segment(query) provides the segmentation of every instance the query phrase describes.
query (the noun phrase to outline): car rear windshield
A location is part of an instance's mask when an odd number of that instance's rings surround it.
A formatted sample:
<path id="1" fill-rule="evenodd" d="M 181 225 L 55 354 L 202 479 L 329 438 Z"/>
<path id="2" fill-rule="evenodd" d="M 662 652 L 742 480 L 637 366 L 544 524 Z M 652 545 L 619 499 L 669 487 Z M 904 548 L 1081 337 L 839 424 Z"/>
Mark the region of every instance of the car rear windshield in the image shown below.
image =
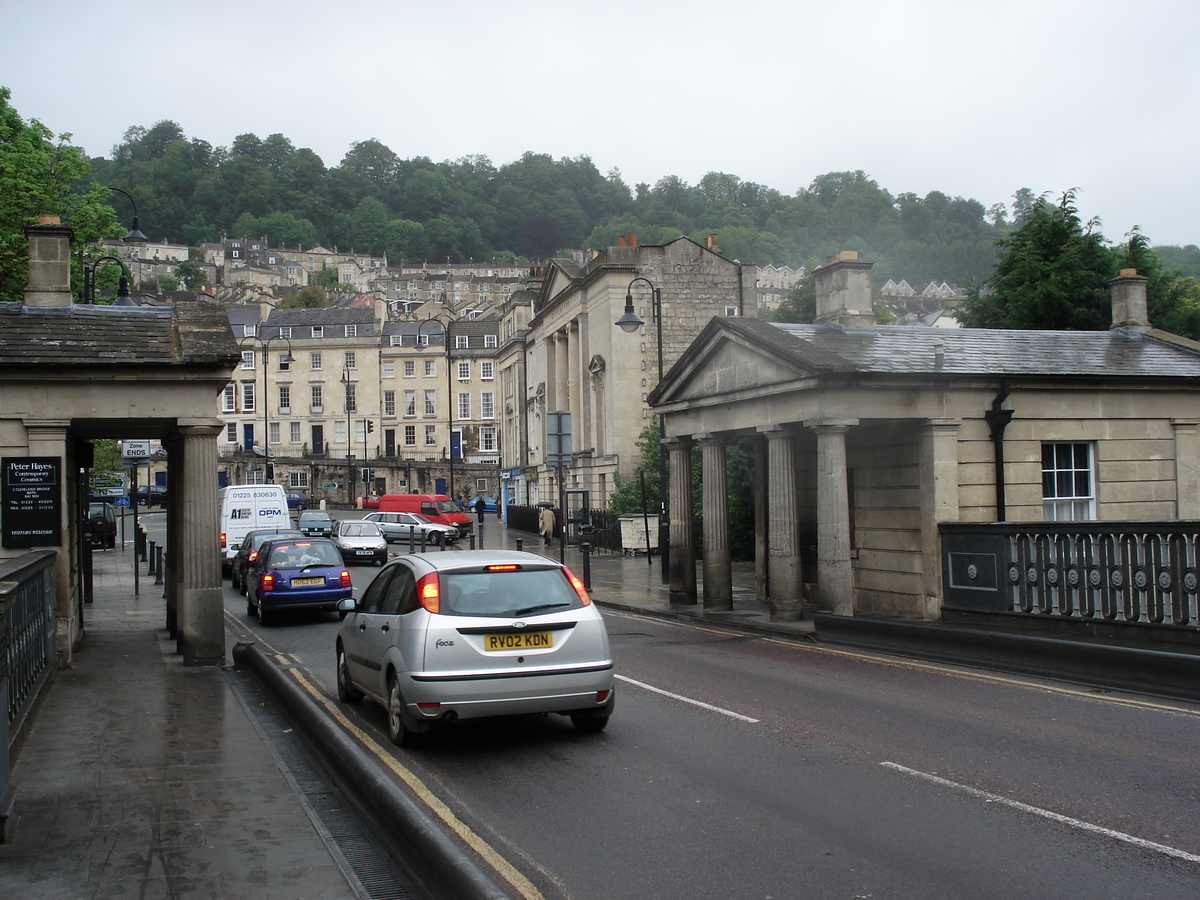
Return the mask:
<path id="1" fill-rule="evenodd" d="M 442 598 L 441 611 L 445 614 L 468 616 L 492 616 L 510 618 L 551 613 L 581 607 L 582 601 L 561 569 L 544 569 L 458 573 L 442 573 L 440 577 Z"/>
<path id="2" fill-rule="evenodd" d="M 267 568 L 276 570 L 287 569 L 298 569 L 310 566 L 342 566 L 342 560 L 340 554 L 332 544 L 309 542 L 297 542 L 278 545 L 272 549 Z"/>

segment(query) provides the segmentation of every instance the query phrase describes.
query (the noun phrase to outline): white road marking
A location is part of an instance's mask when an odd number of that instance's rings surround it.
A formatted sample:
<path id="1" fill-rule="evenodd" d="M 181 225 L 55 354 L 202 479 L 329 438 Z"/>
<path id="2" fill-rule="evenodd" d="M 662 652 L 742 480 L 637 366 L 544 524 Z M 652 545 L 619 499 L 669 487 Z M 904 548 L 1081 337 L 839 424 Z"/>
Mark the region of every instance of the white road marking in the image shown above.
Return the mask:
<path id="1" fill-rule="evenodd" d="M 989 802 L 993 802 L 1052 821 L 1094 834 L 1114 839 L 1139 848 L 1193 863 L 1200 863 L 1200 856 L 1176 848 L 1150 841 L 1027 804 L 946 779 L 936 775 L 915 770 L 893 762 L 881 762 L 881 766 L 946 787 L 952 788 Z"/>
<path id="2" fill-rule="evenodd" d="M 748 723 L 758 723 L 760 720 L 674 693 L 650 685 L 621 675 L 615 675 L 614 678 L 627 683 L 664 696 L 690 704 Z"/>

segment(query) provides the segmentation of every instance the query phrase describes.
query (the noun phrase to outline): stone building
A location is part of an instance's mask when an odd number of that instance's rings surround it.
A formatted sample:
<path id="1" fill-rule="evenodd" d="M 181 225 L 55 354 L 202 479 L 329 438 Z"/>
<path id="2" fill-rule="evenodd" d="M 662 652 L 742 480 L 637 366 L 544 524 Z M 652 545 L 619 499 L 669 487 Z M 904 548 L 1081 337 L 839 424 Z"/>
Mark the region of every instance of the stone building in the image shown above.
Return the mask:
<path id="1" fill-rule="evenodd" d="M 724 460 L 728 442 L 748 438 L 755 454 L 756 560 L 759 590 L 781 620 L 797 617 L 806 593 L 826 611 L 931 618 L 940 615 L 946 593 L 940 532 L 949 523 L 1100 523 L 1117 520 L 1179 521 L 1200 518 L 1200 344 L 1151 328 L 1146 315 L 1146 279 L 1129 270 L 1113 281 L 1113 326 L 1109 332 L 1063 332 L 876 326 L 871 310 L 869 265 L 849 252 L 817 270 L 817 325 L 770 324 L 752 319 L 713 318 L 649 398 L 665 418 L 671 466 L 672 600 L 696 603 L 695 557 L 703 558 L 704 604 L 713 609 L 730 608 Z M 703 548 L 691 547 L 690 514 L 689 451 L 698 442 L 703 460 Z M 1027 577 L 1056 582 L 1066 569 L 1056 556 L 1077 550 L 1046 550 Z M 1183 620 L 1195 622 L 1195 561 L 1180 563 L 1176 585 L 1191 571 L 1192 596 L 1183 598 Z M 1006 576 L 1022 583 L 1025 570 L 1015 565 Z"/>
<path id="2" fill-rule="evenodd" d="M 9 561 L 49 553 L 60 661 L 67 665 L 84 631 L 84 597 L 89 579 L 82 527 L 86 510 L 92 439 L 158 439 L 167 450 L 169 496 L 166 622 L 187 664 L 223 664 L 225 657 L 222 593 L 216 548 L 217 533 L 216 438 L 222 427 L 213 407 L 237 360 L 237 350 L 222 308 L 200 301 L 160 307 L 77 305 L 70 294 L 70 229 L 51 217 L 27 230 L 31 269 L 23 303 L 0 304 L 0 442 L 7 477 L 29 462 L 43 467 L 48 477 L 32 500 L 4 491 L 2 560 Z"/>
<path id="3" fill-rule="evenodd" d="M 260 325 L 249 308 L 229 308 L 230 322 L 242 348 L 242 362 L 221 395 L 220 414 L 226 424 L 218 446 L 221 454 L 219 476 L 223 483 L 276 483 L 308 493 L 311 500 L 346 505 L 360 494 L 398 492 L 449 492 L 452 473 L 457 496 L 495 492 L 499 459 L 495 390 L 496 320 L 450 322 L 450 348 L 442 321 L 384 321 L 384 304 L 348 308 L 270 309 Z"/>
<path id="4" fill-rule="evenodd" d="M 520 505 L 558 499 L 560 487 L 587 491 L 590 507 L 605 507 L 618 472 L 628 473 L 638 461 L 637 438 L 652 420 L 646 398 L 658 381 L 658 329 L 651 288 L 661 291 L 663 365 L 670 366 L 712 317 L 735 317 L 754 312 L 754 268 L 721 257 L 710 240 L 708 247 L 682 236 L 664 245 L 638 245 L 634 234 L 626 244 L 597 252 L 585 266 L 566 259 L 552 259 L 542 277 L 527 320 L 524 293 L 503 306 L 500 385 L 504 401 L 501 431 L 507 437 L 502 448 L 507 495 Z M 572 414 L 573 458 L 560 486 L 555 468 L 547 463 L 547 413 L 564 411 Z M 614 325 L 625 309 L 627 293 L 645 324 L 633 335 Z"/>

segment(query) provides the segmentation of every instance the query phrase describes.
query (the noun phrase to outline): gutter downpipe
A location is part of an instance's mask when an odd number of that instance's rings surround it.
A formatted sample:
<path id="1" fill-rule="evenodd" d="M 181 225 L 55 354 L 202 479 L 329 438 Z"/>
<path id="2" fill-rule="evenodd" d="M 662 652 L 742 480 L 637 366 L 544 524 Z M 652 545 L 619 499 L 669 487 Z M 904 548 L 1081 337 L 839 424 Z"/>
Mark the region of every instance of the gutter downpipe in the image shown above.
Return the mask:
<path id="1" fill-rule="evenodd" d="M 991 408 L 984 411 L 985 418 L 990 427 L 990 438 L 994 445 L 995 472 L 996 522 L 1006 522 L 1006 512 L 1003 437 L 1005 429 L 1014 416 L 1014 411 L 1002 409 L 1002 405 L 1011 394 L 1011 384 L 1007 378 L 1001 382 L 1000 391 L 993 400 Z"/>

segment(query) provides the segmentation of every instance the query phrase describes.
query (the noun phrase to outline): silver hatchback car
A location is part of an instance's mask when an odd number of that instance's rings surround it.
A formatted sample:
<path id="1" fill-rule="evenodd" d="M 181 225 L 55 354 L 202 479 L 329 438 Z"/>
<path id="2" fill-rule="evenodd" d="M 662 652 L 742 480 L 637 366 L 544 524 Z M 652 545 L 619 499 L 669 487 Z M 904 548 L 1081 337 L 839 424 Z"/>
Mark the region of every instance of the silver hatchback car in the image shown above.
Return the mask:
<path id="1" fill-rule="evenodd" d="M 491 716 L 551 712 L 569 716 L 577 730 L 596 733 L 604 728 L 614 708 L 613 667 L 605 623 L 580 581 L 570 570 L 553 560 L 532 553 L 484 550 L 442 554 L 416 554 L 396 557 L 377 576 L 358 600 L 343 600 L 338 609 L 346 614 L 336 641 L 338 699 L 351 704 L 368 696 L 386 708 L 390 740 L 405 747 L 416 744 L 435 723 Z"/>

